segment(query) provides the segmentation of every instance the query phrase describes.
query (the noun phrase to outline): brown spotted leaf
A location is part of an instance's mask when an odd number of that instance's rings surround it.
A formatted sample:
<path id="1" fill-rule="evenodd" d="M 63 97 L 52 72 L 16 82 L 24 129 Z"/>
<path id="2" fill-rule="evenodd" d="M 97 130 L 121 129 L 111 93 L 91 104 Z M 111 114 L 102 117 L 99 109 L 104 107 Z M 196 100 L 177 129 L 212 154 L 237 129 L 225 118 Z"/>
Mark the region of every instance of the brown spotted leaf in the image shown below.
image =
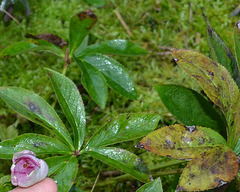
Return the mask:
<path id="1" fill-rule="evenodd" d="M 226 141 L 221 135 L 209 128 L 202 127 L 198 126 L 185 126 L 178 124 L 170 126 L 164 127 L 152 132 L 142 139 L 137 146 L 137 147 L 145 149 L 159 155 L 179 159 L 191 159 L 206 151 L 210 150 L 217 145 L 226 145 Z"/>
<path id="2" fill-rule="evenodd" d="M 35 123 L 36 123 L 46 128 L 50 131 L 56 134 L 61 140 L 64 143 L 73 150 L 73 144 L 72 139 L 68 131 L 60 118 L 53 108 L 41 97 L 33 92 L 21 88 L 13 87 L 0 87 L 0 98 L 8 104 L 11 108 L 24 117 Z"/>
<path id="3" fill-rule="evenodd" d="M 204 91 L 211 100 L 213 102 L 222 109 L 227 121 L 228 126 L 227 131 L 228 138 L 228 142 L 231 148 L 235 148 L 240 134 L 240 109 L 239 94 L 239 90 L 236 84 L 230 75 L 226 68 L 225 68 L 211 59 L 199 53 L 187 50 L 172 50 L 172 54 L 175 60 L 180 67 L 189 75 L 198 81 Z"/>
<path id="4" fill-rule="evenodd" d="M 176 191 L 202 191 L 219 187 L 224 184 L 234 179 L 237 174 L 239 170 L 239 159 L 233 151 L 226 146 L 219 146 L 212 149 L 201 154 L 197 157 L 191 160 L 185 168 L 182 173 L 180 178 L 178 187 Z"/>
<path id="5" fill-rule="evenodd" d="M 42 39 L 47 41 L 55 45 L 56 46 L 60 47 L 61 49 L 68 44 L 67 43 L 65 40 L 58 36 L 54 34 L 49 33 L 36 35 L 37 36 L 29 34 L 27 32 L 26 36 L 27 38 L 38 39 Z"/>
<path id="6" fill-rule="evenodd" d="M 205 17 L 204 15 L 207 29 L 207 38 L 210 51 L 210 55 L 212 59 L 220 64 L 226 68 L 239 87 L 240 87 L 240 78 L 239 71 L 238 67 L 237 62 L 234 56 L 228 47 L 225 43 L 212 27 L 206 16 Z"/>
<path id="7" fill-rule="evenodd" d="M 70 51 L 70 56 L 73 54 L 76 49 L 80 46 L 84 39 L 86 37 L 90 30 L 97 21 L 97 17 L 90 9 L 76 15 L 71 18 L 70 23 L 69 37 Z"/>

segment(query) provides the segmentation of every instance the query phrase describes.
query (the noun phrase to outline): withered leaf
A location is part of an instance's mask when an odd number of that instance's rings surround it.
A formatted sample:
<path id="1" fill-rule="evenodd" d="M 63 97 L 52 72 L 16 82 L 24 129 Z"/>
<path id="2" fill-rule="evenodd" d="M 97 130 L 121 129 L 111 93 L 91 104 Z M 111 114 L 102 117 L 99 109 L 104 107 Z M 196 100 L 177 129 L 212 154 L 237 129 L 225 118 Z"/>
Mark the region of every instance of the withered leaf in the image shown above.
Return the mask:
<path id="1" fill-rule="evenodd" d="M 220 64 L 226 68 L 239 87 L 240 87 L 240 79 L 239 70 L 236 59 L 235 58 L 231 51 L 226 44 L 216 32 L 212 27 L 206 16 L 205 17 L 204 15 L 206 24 L 207 32 L 207 38 L 210 51 L 210 55 L 212 59 Z"/>
<path id="2" fill-rule="evenodd" d="M 239 90 L 236 84 L 227 70 L 227 69 L 222 66 L 218 63 L 207 57 L 199 53 L 187 50 L 172 50 L 172 54 L 175 60 L 180 67 L 189 75 L 198 81 L 204 91 L 207 95 L 215 104 L 221 108 L 226 118 L 228 126 L 227 130 L 228 140 L 229 144 L 231 148 L 235 148 L 237 142 L 240 135 L 240 113 Z"/>
<path id="3" fill-rule="evenodd" d="M 202 127 L 198 126 L 185 126 L 178 124 L 170 126 L 164 127 L 152 132 L 142 139 L 136 147 L 142 148 L 156 154 L 173 158 L 180 159 L 191 159 L 206 151 L 210 150 L 217 145 L 225 145 L 226 143 L 225 139 L 221 135 L 209 128 Z"/>
<path id="4" fill-rule="evenodd" d="M 219 146 L 212 149 L 201 154 L 195 158 L 190 161 L 183 171 L 180 178 L 178 187 L 176 191 L 202 191 L 219 187 L 234 179 L 237 174 L 239 170 L 239 159 L 233 151 L 226 146 Z"/>
<path id="5" fill-rule="evenodd" d="M 27 33 L 25 36 L 28 38 L 37 39 L 42 39 L 47 41 L 61 48 L 61 49 L 65 46 L 67 46 L 67 42 L 65 40 L 58 36 L 54 34 L 49 33 L 36 35 L 32 35 Z"/>

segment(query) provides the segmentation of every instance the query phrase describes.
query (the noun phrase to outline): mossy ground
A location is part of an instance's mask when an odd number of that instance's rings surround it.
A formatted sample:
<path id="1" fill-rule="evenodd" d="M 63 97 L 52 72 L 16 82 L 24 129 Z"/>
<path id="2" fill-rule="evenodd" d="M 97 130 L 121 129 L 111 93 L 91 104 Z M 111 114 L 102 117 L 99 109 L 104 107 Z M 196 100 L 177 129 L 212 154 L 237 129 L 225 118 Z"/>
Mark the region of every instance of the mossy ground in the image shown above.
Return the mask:
<path id="1" fill-rule="evenodd" d="M 99 8 L 90 6 L 82 0 L 55 0 L 47 1 L 41 0 L 37 1 L 29 0 L 31 8 L 31 15 L 27 18 L 17 12 L 15 18 L 21 20 L 20 24 L 12 21 L 7 24 L 0 20 L 0 50 L 15 42 L 25 40 L 25 33 L 37 34 L 46 33 L 54 33 L 67 40 L 70 16 L 87 9 L 92 9 L 98 17 L 98 22 L 92 30 L 90 35 L 92 43 L 113 39 L 127 39 L 143 47 L 150 53 L 146 56 L 140 57 L 114 57 L 127 68 L 136 85 L 139 95 L 139 99 L 135 101 L 129 100 L 110 90 L 107 105 L 105 110 L 100 110 L 88 96 L 83 93 L 88 122 L 87 133 L 87 138 L 105 121 L 121 113 L 144 112 L 153 112 L 158 113 L 162 116 L 159 127 L 176 122 L 175 118 L 167 111 L 153 87 L 154 84 L 172 83 L 186 86 L 199 91 L 200 89 L 196 82 L 185 75 L 173 61 L 167 50 L 163 50 L 162 47 L 186 48 L 198 51 L 208 55 L 205 24 L 202 15 L 202 9 L 206 13 L 213 27 L 227 43 L 229 47 L 233 49 L 233 41 L 232 36 L 234 23 L 238 20 L 239 16 L 230 18 L 228 14 L 237 7 L 239 2 L 232 0 L 225 1 L 215 0 L 211 1 L 199 0 L 183 0 L 179 1 L 171 0 L 106 0 L 106 6 Z M 50 103 L 54 102 L 55 97 L 49 80 L 43 69 L 45 66 L 61 72 L 63 68 L 64 61 L 55 56 L 48 53 L 32 53 L 0 60 L 0 78 L 1 86 L 14 86 L 26 88 L 34 91 L 39 94 Z M 80 165 L 79 172 L 76 182 L 77 186 L 87 191 L 92 187 L 99 171 L 115 170 L 90 157 L 80 157 Z M 0 100 L 0 131 L 6 130 L 8 126 L 18 121 L 16 128 L 19 134 L 29 132 L 48 134 L 46 130 L 25 120 L 18 116 Z M 151 168 L 159 165 L 169 160 L 138 149 L 134 147 L 138 141 L 133 141 L 117 145 L 141 156 Z M 125 181 L 106 186 L 95 191 L 133 191 L 141 186 L 141 182 Z M 74 62 L 69 67 L 66 74 L 71 79 L 80 87 L 81 71 Z M 179 175 L 162 176 L 164 191 L 174 191 Z M 121 24 L 114 11 L 119 12 L 131 31 L 132 37 L 128 34 Z M 2 174 L 10 173 L 5 167 L 11 164 L 6 161 L 2 161 L 0 168 Z M 6 134 L 10 138 L 16 135 L 12 128 Z M 100 176 L 98 183 L 104 184 L 107 179 Z M 57 105 L 56 109 L 60 109 Z"/>

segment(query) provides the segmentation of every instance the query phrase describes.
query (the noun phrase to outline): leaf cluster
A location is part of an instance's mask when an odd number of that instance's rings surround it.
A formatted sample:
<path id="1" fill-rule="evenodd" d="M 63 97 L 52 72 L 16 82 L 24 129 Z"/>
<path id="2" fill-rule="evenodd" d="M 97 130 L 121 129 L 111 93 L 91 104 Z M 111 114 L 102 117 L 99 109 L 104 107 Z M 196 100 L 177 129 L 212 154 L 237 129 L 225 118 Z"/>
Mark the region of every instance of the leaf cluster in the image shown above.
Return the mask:
<path id="1" fill-rule="evenodd" d="M 139 142 L 138 147 L 148 150 L 159 155 L 177 159 L 191 160 L 184 169 L 181 175 L 177 191 L 203 191 L 219 187 L 231 181 L 237 176 L 239 169 L 239 144 L 240 137 L 239 118 L 239 100 L 240 96 L 239 91 L 239 84 L 240 72 L 239 74 L 240 31 L 239 22 L 237 22 L 234 28 L 234 42 L 236 54 L 236 58 L 224 42 L 211 26 L 206 16 L 205 16 L 207 35 L 211 59 L 199 53 L 187 50 L 180 50 L 172 49 L 172 54 L 179 67 L 198 82 L 207 96 L 215 105 L 219 107 L 224 115 L 225 119 L 222 119 L 220 115 L 216 112 L 204 97 L 198 93 L 190 89 L 176 85 L 160 85 L 155 87 L 163 102 L 170 112 L 178 118 L 184 125 L 174 124 L 176 125 L 164 127 L 149 134 Z M 225 126 L 227 141 L 217 132 L 223 133 Z"/>
<path id="2" fill-rule="evenodd" d="M 108 94 L 108 86 L 109 86 L 118 93 L 130 99 L 137 99 L 137 92 L 133 82 L 124 66 L 112 58 L 105 55 L 115 55 L 136 56 L 148 54 L 143 48 L 142 48 L 126 40 L 120 39 L 111 40 L 104 42 L 88 46 L 88 35 L 91 29 L 97 21 L 97 17 L 91 10 L 87 10 L 72 17 L 70 21 L 69 40 L 69 46 L 65 40 L 54 34 L 49 33 L 36 35 L 27 34 L 26 36 L 33 40 L 23 41 L 15 43 L 3 49 L 0 53 L 0 58 L 5 58 L 11 56 L 37 51 L 49 52 L 65 60 L 65 65 L 62 73 L 65 74 L 68 66 L 73 60 L 77 63 L 81 70 L 81 80 L 84 87 L 94 101 L 103 109 L 105 108 Z"/>

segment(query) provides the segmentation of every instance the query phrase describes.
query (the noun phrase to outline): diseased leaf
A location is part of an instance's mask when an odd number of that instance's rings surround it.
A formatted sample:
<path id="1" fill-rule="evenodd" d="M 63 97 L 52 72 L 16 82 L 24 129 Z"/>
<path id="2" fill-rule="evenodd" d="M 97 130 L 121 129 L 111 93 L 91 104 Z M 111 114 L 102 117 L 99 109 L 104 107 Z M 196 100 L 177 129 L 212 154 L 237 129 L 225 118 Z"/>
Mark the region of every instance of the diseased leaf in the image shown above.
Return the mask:
<path id="1" fill-rule="evenodd" d="M 149 134 L 140 141 L 137 147 L 142 148 L 156 154 L 177 159 L 191 159 L 206 151 L 209 151 L 217 145 L 226 145 L 225 139 L 219 134 L 212 129 L 198 126 L 187 126 L 176 124 L 177 125 L 167 126 L 159 129 Z"/>
<path id="2" fill-rule="evenodd" d="M 85 118 L 85 112 L 83 102 L 80 94 L 75 84 L 68 78 L 61 74 L 50 69 L 46 69 L 47 72 L 50 78 L 59 102 L 63 111 L 72 127 L 74 136 L 74 145 L 76 150 L 79 150 L 84 140 L 85 132 L 86 119 Z"/>
<path id="3" fill-rule="evenodd" d="M 44 40 L 36 40 L 32 42 L 23 41 L 17 42 L 7 47 L 0 52 L 0 58 L 3 58 L 7 56 L 12 56 L 26 53 L 40 51 L 44 51 L 49 52 L 61 57 L 64 57 L 64 54 L 62 50 L 58 47 Z"/>
<path id="4" fill-rule="evenodd" d="M 220 146 L 214 148 L 211 150 L 201 154 L 197 157 L 191 160 L 188 164 L 184 169 L 182 173 L 180 178 L 178 187 L 176 191 L 202 191 L 219 187 L 234 179 L 237 174 L 239 170 L 239 159 L 236 155 L 232 150 L 225 146 Z"/>
<path id="5" fill-rule="evenodd" d="M 92 136 L 87 145 L 87 147 L 99 147 L 117 143 L 129 140 L 132 140 L 143 136 L 147 134 L 155 129 L 160 119 L 159 115 L 148 114 L 142 113 L 138 113 L 134 114 L 126 114 L 120 115 L 109 122 L 108 122 L 103 126 Z"/>
<path id="6" fill-rule="evenodd" d="M 48 176 L 52 176 L 53 180 L 57 183 L 58 187 L 58 192 L 65 192 L 69 191 L 74 183 L 75 179 L 77 175 L 78 169 L 78 161 L 76 157 L 74 156 L 57 156 L 53 157 L 47 158 L 45 160 L 49 167 L 49 171 Z"/>
<path id="7" fill-rule="evenodd" d="M 69 55 L 72 56 L 75 50 L 79 47 L 86 36 L 89 32 L 90 30 L 97 21 L 97 18 L 95 14 L 89 9 L 89 10 L 82 12 L 72 17 L 70 21 L 69 38 L 70 50 Z"/>
<path id="8" fill-rule="evenodd" d="M 226 68 L 239 87 L 240 87 L 240 75 L 239 70 L 236 59 L 230 50 L 225 43 L 215 31 L 210 24 L 206 16 L 204 16 L 205 18 L 207 30 L 207 38 L 210 51 L 210 55 L 212 59 L 220 64 Z"/>
<path id="9" fill-rule="evenodd" d="M 44 34 L 32 35 L 27 33 L 26 36 L 27 38 L 38 39 L 42 39 L 48 41 L 50 43 L 55 45 L 56 46 L 60 47 L 61 49 L 65 46 L 67 46 L 67 42 L 65 40 L 58 36 L 54 34 L 48 33 Z"/>
<path id="10" fill-rule="evenodd" d="M 27 133 L 29 134 L 23 134 L 13 139 L 0 142 L 0 158 L 5 159 L 10 159 L 12 158 L 14 153 L 19 152 L 25 150 L 29 150 L 34 152 L 38 155 L 45 154 L 69 154 L 74 152 L 68 147 L 64 144 L 58 140 L 51 137 L 46 136 L 37 134 Z"/>
<path id="11" fill-rule="evenodd" d="M 240 21 L 236 22 L 236 23 L 234 27 L 234 37 L 235 53 L 238 65 L 238 68 L 240 68 Z"/>
<path id="12" fill-rule="evenodd" d="M 107 81 L 107 82 L 111 88 L 120 94 L 128 98 L 133 99 L 137 99 L 137 92 L 135 88 L 134 84 L 125 67 L 115 60 L 109 57 L 99 54 L 93 54 L 91 55 L 87 55 L 81 58 L 81 60 L 83 60 L 97 69 L 103 74 Z"/>
<path id="13" fill-rule="evenodd" d="M 162 185 L 160 177 L 151 182 L 144 185 L 135 192 L 163 192 Z"/>
<path id="14" fill-rule="evenodd" d="M 145 182 L 149 182 L 150 181 L 150 177 L 148 173 L 148 169 L 144 162 L 137 156 L 134 154 L 128 151 L 119 148 L 107 147 L 109 148 L 104 148 L 100 147 L 102 148 L 89 148 L 85 151 L 88 153 L 99 160 L 116 168 L 122 170 L 122 171 L 127 173 L 141 181 Z"/>
<path id="15" fill-rule="evenodd" d="M 154 86 L 164 104 L 173 115 L 185 125 L 191 126 L 192 125 L 208 127 L 213 129 L 217 131 L 225 131 L 224 121 L 222 120 L 220 116 L 213 108 L 210 103 L 205 100 L 203 96 L 191 89 L 176 85 L 172 85 L 158 85 Z"/>
<path id="16" fill-rule="evenodd" d="M 101 73 L 94 67 L 88 63 L 76 59 L 77 64 L 79 65 L 82 71 L 82 78 L 81 76 L 82 83 L 84 87 L 91 97 L 96 103 L 96 104 L 100 106 L 100 108 L 104 109 L 106 104 L 108 93 L 107 84 L 105 79 Z"/>
<path id="17" fill-rule="evenodd" d="M 101 54 L 120 55 L 129 56 L 135 56 L 146 55 L 147 53 L 147 51 L 141 47 L 129 41 L 121 39 L 114 39 L 116 40 L 111 40 L 96 44 L 91 45 L 89 46 L 81 52 L 75 53 L 75 57 L 77 57 L 85 55 L 100 53 Z"/>
<path id="18" fill-rule="evenodd" d="M 239 94 L 239 90 L 236 84 L 233 80 L 228 72 L 224 67 L 205 56 L 199 53 L 186 50 L 172 50 L 172 54 L 175 59 L 177 63 L 187 74 L 196 79 L 204 91 L 207 95 L 215 104 L 221 108 L 226 118 L 228 126 L 227 130 L 228 140 L 229 145 L 233 150 L 236 145 L 240 135 L 240 109 Z"/>
<path id="19" fill-rule="evenodd" d="M 62 122 L 60 118 L 51 106 L 41 97 L 33 92 L 21 88 L 11 87 L 0 87 L 0 97 L 13 109 L 21 115 L 34 122 L 48 129 L 54 133 L 65 143 L 72 149 L 73 149 L 73 145 L 72 140 L 69 133 Z"/>

